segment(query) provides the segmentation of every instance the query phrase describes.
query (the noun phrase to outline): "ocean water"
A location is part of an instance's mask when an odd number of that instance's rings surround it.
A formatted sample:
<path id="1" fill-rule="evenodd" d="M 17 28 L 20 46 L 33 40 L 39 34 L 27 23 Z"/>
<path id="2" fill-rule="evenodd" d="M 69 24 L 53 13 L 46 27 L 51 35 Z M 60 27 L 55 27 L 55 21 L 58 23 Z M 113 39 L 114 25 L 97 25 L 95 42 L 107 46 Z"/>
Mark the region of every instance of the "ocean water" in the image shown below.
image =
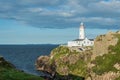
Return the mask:
<path id="1" fill-rule="evenodd" d="M 0 45 L 0 56 L 2 56 L 8 61 L 15 65 L 17 69 L 19 69 L 25 71 L 27 73 L 33 74 L 36 75 L 42 75 L 42 73 L 38 71 L 36 71 L 35 66 L 35 62 L 39 56 L 44 55 L 49 55 L 51 50 L 58 46 L 59 45 Z"/>

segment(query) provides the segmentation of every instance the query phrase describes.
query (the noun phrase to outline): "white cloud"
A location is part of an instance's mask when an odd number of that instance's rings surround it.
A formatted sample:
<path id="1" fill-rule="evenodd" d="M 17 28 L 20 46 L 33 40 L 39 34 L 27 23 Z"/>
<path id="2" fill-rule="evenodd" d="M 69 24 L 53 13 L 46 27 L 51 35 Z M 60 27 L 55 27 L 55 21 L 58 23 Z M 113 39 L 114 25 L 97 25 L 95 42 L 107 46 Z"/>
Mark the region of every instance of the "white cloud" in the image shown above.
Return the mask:
<path id="1" fill-rule="evenodd" d="M 70 13 L 64 12 L 60 12 L 59 15 L 65 17 L 69 17 L 74 16 Z"/>

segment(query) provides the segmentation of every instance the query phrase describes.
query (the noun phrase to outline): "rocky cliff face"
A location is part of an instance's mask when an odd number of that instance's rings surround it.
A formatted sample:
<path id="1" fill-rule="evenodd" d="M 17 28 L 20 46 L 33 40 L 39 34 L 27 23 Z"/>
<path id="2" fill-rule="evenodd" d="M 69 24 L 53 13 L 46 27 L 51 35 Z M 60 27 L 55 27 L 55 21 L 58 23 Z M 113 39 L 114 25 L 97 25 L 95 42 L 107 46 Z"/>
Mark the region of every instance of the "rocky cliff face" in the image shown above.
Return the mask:
<path id="1" fill-rule="evenodd" d="M 114 45 L 113 46 L 117 44 L 118 40 L 118 38 L 113 35 L 117 34 L 113 32 L 109 32 L 105 35 L 101 35 L 96 38 L 94 43 L 93 54 L 94 54 L 93 57 L 95 58 L 97 56 L 102 56 L 103 54 L 107 54 L 109 50 L 108 49 L 110 45 Z"/>
<path id="2" fill-rule="evenodd" d="M 90 66 L 91 71 L 90 74 L 93 80 L 120 80 L 120 33 L 119 31 L 114 33 L 112 32 L 110 32 L 105 35 L 102 35 L 96 38 L 95 43 L 93 50 L 92 61 L 91 59 L 90 65 L 94 65 L 91 67 Z M 92 79 L 89 79 L 86 80 L 91 80 Z"/>
<path id="3" fill-rule="evenodd" d="M 57 77 L 59 76 L 63 76 L 62 79 L 63 80 L 67 80 L 72 79 L 72 80 L 77 77 L 77 78 L 81 80 L 84 76 L 85 78 L 87 74 L 86 69 L 87 71 L 87 67 L 86 63 L 91 59 L 90 55 L 91 57 L 92 53 L 91 51 L 81 52 L 82 53 L 77 52 L 74 50 L 72 51 L 68 49 L 70 48 L 66 47 L 60 46 L 58 47 L 51 51 L 51 52 L 50 56 L 41 56 L 37 59 L 36 64 L 37 70 L 45 71 L 51 74 L 52 77 L 57 76 Z M 72 78 L 70 77 L 73 76 Z M 59 79 L 61 80 L 61 78 Z M 58 78 L 57 80 L 59 80 Z"/>
<path id="4" fill-rule="evenodd" d="M 114 32 L 116 33 L 110 32 L 105 35 L 98 36 L 95 40 L 95 44 L 93 48 L 94 49 L 84 51 L 82 52 L 78 52 L 67 47 L 61 46 L 58 47 L 51 51 L 50 55 L 48 56 L 41 56 L 37 59 L 36 64 L 37 70 L 45 71 L 49 73 L 50 73 L 53 78 L 54 79 L 57 75 L 57 80 L 61 80 L 61 76 L 62 76 L 62 80 L 97 80 L 119 80 L 120 78 L 120 32 Z M 73 75 L 72 76 L 72 77 L 69 76 Z"/>

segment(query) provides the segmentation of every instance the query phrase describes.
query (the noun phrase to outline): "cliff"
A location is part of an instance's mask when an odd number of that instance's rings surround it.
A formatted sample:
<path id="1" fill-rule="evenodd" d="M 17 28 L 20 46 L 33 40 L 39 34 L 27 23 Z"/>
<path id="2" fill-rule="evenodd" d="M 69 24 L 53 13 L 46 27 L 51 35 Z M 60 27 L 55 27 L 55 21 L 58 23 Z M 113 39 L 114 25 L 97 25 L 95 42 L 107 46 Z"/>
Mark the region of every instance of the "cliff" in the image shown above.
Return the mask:
<path id="1" fill-rule="evenodd" d="M 7 61 L 2 57 L 0 57 L 0 80 L 43 80 L 43 79 L 37 76 L 32 75 L 30 74 L 24 73 L 24 72 L 19 70 L 15 68 L 16 67 Z"/>
<path id="2" fill-rule="evenodd" d="M 92 62 L 90 63 L 95 65 L 91 68 L 92 70 L 91 76 L 95 79 L 92 80 L 120 80 L 120 35 L 119 31 L 115 33 L 111 32 L 107 33 L 109 34 L 104 35 L 104 36 L 100 42 L 100 43 L 96 41 L 95 43 L 99 43 L 100 44 L 95 44 L 94 49 L 97 49 L 93 51 L 93 53 L 94 55 L 98 54 L 97 55 L 94 60 L 90 61 Z M 96 53 L 94 53 L 94 51 L 98 51 L 97 50 L 99 51 Z M 102 48 L 100 48 L 97 46 L 102 46 Z M 107 41 L 104 42 L 105 38 Z M 103 45 L 103 46 L 101 45 L 102 43 Z M 97 47 L 95 47 L 96 45 Z M 93 74 L 94 72 L 94 76 Z"/>
<path id="3" fill-rule="evenodd" d="M 86 64 L 88 60 L 89 62 L 91 53 L 90 51 L 86 51 L 86 54 L 85 52 L 83 53 L 76 52 L 75 50 L 72 51 L 67 48 L 67 47 L 60 46 L 52 50 L 50 56 L 41 56 L 37 59 L 36 64 L 37 70 L 45 71 L 52 74 L 50 75 L 53 77 L 58 76 L 56 77 L 61 76 L 65 76 L 61 78 L 64 80 L 64 79 L 66 80 L 66 78 L 71 78 L 68 75 L 73 76 L 72 78 L 79 77 L 79 79 L 82 79 L 87 74 L 86 70 L 87 65 Z"/>
<path id="4" fill-rule="evenodd" d="M 105 35 L 101 35 L 96 38 L 94 44 L 93 52 L 94 56 L 93 54 L 94 57 L 102 55 L 101 56 L 104 54 L 105 54 L 109 53 L 109 49 L 108 49 L 110 45 L 116 46 L 115 45 L 117 44 L 118 40 L 118 38 L 114 35 L 119 33 L 109 32 Z"/>
<path id="5" fill-rule="evenodd" d="M 64 46 L 60 46 L 52 50 L 49 56 L 41 56 L 37 59 L 36 64 L 37 71 L 38 70 L 43 71 L 50 73 L 52 78 L 54 79 L 61 80 L 97 80 L 120 80 L 120 32 L 110 32 L 106 34 L 98 36 L 95 40 L 95 43 L 93 47 L 89 49 L 82 52 L 77 52 L 77 51 Z"/>

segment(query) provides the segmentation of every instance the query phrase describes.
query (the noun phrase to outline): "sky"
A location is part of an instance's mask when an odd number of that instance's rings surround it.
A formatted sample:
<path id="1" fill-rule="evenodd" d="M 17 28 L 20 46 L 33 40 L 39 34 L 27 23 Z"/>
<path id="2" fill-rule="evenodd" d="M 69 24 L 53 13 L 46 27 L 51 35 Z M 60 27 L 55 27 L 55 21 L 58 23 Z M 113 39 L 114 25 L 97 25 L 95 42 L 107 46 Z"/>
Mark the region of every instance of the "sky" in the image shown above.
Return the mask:
<path id="1" fill-rule="evenodd" d="M 107 33 L 109 31 L 116 31 L 120 29 L 120 0 L 0 0 L 0 44 L 60 44 L 67 43 L 67 41 L 72 40 L 78 38 L 79 30 L 80 23 L 83 22 L 85 26 L 86 32 L 86 36 L 89 38 L 94 38 L 98 35 Z"/>

